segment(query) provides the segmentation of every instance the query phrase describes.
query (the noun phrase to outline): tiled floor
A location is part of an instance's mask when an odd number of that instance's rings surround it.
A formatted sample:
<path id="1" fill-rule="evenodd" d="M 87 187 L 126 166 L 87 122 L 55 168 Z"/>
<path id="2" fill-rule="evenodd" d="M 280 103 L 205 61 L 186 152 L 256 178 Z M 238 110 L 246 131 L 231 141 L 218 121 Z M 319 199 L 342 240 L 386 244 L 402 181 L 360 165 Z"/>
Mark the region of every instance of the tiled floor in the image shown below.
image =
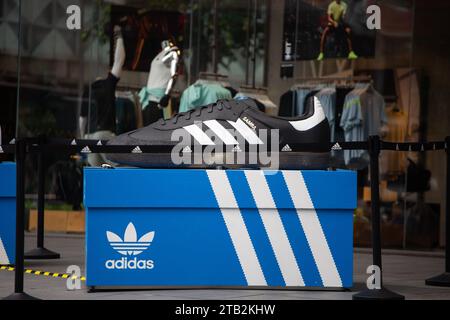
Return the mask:
<path id="1" fill-rule="evenodd" d="M 357 250 L 354 256 L 354 277 L 355 285 L 352 291 L 297 291 L 275 290 L 238 290 L 222 289 L 206 290 L 202 289 L 184 290 L 160 290 L 88 293 L 84 286 L 81 290 L 69 291 L 66 287 L 65 279 L 31 275 L 25 275 L 25 292 L 42 299 L 132 299 L 137 300 L 146 299 L 155 300 L 166 299 L 177 300 L 181 299 L 256 300 L 274 299 L 279 300 L 287 300 L 306 299 L 313 300 L 320 299 L 339 300 L 351 299 L 353 293 L 363 288 L 367 277 L 365 270 L 371 263 L 371 255 L 365 251 Z M 401 252 L 390 251 L 383 256 L 384 282 L 388 288 L 404 295 L 409 299 L 450 299 L 450 288 L 425 287 L 424 279 L 441 273 L 444 269 L 444 260 L 442 255 L 406 255 Z M 61 253 L 62 259 L 57 260 L 37 261 L 29 260 L 25 262 L 27 268 L 53 272 L 65 272 L 68 265 L 79 265 L 84 275 L 84 237 L 76 235 L 49 235 L 46 239 L 46 247 Z M 8 271 L 0 271 L 0 297 L 6 296 L 12 292 L 14 287 L 14 272 Z M 28 234 L 26 238 L 26 249 L 32 248 L 35 241 L 34 235 Z"/>

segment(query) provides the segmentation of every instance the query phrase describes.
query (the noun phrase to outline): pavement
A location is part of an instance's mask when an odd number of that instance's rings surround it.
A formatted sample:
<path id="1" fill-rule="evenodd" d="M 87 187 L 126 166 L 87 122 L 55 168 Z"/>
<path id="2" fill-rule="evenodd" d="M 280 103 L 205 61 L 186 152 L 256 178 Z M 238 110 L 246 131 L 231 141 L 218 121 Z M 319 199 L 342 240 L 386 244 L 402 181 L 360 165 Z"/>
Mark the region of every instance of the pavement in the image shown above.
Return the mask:
<path id="1" fill-rule="evenodd" d="M 371 265 L 372 258 L 370 250 L 362 249 L 355 249 L 354 256 L 354 287 L 350 290 L 344 291 L 304 290 L 300 291 L 288 290 L 206 289 L 174 290 L 111 291 L 90 293 L 84 285 L 78 290 L 67 290 L 65 279 L 45 276 L 41 275 L 25 274 L 25 291 L 29 294 L 42 299 L 87 300 L 129 300 L 203 300 L 207 299 L 222 300 L 316 300 L 320 299 L 333 300 L 350 300 L 354 293 L 364 289 L 367 277 L 366 270 L 367 266 Z M 424 279 L 443 273 L 445 261 L 442 252 L 437 253 L 395 250 L 385 250 L 383 254 L 383 280 L 386 287 L 403 295 L 408 299 L 441 299 L 450 300 L 450 288 L 433 287 L 425 286 Z M 68 265 L 79 265 L 84 276 L 84 235 L 54 234 L 47 234 L 45 244 L 46 248 L 61 253 L 61 259 L 55 260 L 25 260 L 25 267 L 30 269 L 50 272 L 65 273 Z M 14 272 L 0 269 L 0 298 L 5 297 L 14 291 Z M 34 234 L 27 233 L 25 240 L 25 250 L 35 248 L 36 239 Z"/>

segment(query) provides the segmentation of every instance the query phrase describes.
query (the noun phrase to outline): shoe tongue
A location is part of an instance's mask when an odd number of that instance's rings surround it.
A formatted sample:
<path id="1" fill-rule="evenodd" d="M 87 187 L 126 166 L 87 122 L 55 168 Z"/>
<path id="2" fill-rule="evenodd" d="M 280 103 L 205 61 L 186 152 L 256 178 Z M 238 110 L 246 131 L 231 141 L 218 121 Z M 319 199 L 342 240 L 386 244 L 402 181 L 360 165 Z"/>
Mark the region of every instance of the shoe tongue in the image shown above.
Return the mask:
<path id="1" fill-rule="evenodd" d="M 254 99 L 247 97 L 243 97 L 239 98 L 234 98 L 241 103 L 245 104 L 245 105 L 254 109 L 259 110 L 257 104 L 254 100 Z"/>

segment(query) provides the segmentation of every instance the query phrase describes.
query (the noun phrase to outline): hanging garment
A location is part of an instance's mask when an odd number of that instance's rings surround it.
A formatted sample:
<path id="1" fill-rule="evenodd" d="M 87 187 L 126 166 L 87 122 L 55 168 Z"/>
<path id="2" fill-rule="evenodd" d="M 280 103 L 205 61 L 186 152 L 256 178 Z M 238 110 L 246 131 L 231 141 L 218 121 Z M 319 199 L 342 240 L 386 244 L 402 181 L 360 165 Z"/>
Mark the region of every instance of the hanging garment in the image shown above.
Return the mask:
<path id="1" fill-rule="evenodd" d="M 315 95 L 319 100 L 321 104 L 328 121 L 330 128 L 330 141 L 335 141 L 335 118 L 336 96 L 336 88 L 326 88 L 321 90 Z"/>
<path id="2" fill-rule="evenodd" d="M 92 83 L 90 91 L 88 87 L 86 88 L 83 95 L 83 101 L 81 109 L 81 117 L 88 117 L 88 127 L 86 133 L 93 133 L 99 131 L 109 131 L 113 133 L 116 131 L 115 94 L 117 83 L 120 80 L 109 72 L 107 78 L 98 80 Z"/>
<path id="3" fill-rule="evenodd" d="M 357 141 L 364 141 L 363 121 L 363 117 L 361 103 L 356 91 L 354 90 L 347 95 L 344 104 L 341 118 L 340 125 L 344 131 L 344 137 L 346 142 Z M 365 151 L 362 150 L 345 150 L 344 153 L 345 164 L 349 166 L 351 159 L 360 159 Z"/>
<path id="4" fill-rule="evenodd" d="M 149 101 L 148 106 L 142 111 L 143 123 L 144 126 L 147 126 L 163 118 L 164 118 L 164 110 L 158 107 L 158 103 L 153 101 Z"/>
<path id="5" fill-rule="evenodd" d="M 407 121 L 408 123 L 407 115 L 402 111 L 395 108 L 389 108 L 386 112 L 388 121 L 387 124 L 388 131 L 383 140 L 391 142 L 405 142 L 407 135 Z M 399 152 L 386 150 L 382 150 L 380 156 L 380 173 L 383 175 L 397 175 L 403 173 L 406 168 L 406 152 Z"/>
<path id="6" fill-rule="evenodd" d="M 307 105 L 307 101 L 308 97 L 311 97 L 311 93 L 313 92 L 313 88 L 297 88 L 293 87 L 288 91 L 283 94 L 280 98 L 280 105 L 278 115 L 286 117 L 295 117 L 301 115 L 305 112 L 305 106 Z"/>
<path id="7" fill-rule="evenodd" d="M 123 97 L 117 97 L 115 102 L 116 108 L 116 135 L 131 131 L 137 129 L 137 122 L 135 110 L 135 103 L 131 99 Z"/>
<path id="8" fill-rule="evenodd" d="M 387 120 L 384 108 L 385 108 L 384 98 L 370 86 L 360 88 L 356 88 L 347 95 L 344 104 L 340 125 L 344 131 L 345 141 L 349 142 L 354 141 L 366 141 L 370 135 L 380 135 L 383 127 L 387 124 Z M 345 150 L 344 157 L 346 165 L 350 165 L 356 169 L 360 169 L 364 168 L 368 165 L 369 159 L 367 151 L 363 150 Z"/>
<path id="9" fill-rule="evenodd" d="M 307 94 L 304 99 L 302 108 L 301 109 L 299 115 L 304 115 L 308 113 L 309 111 L 309 106 L 313 106 L 314 104 L 313 100 L 314 100 L 315 95 L 320 91 L 318 90 L 313 90 Z"/>
<path id="10" fill-rule="evenodd" d="M 401 109 L 404 111 L 408 118 L 407 129 L 407 141 L 417 141 L 419 132 L 420 122 L 420 93 L 419 86 L 416 73 L 414 69 L 406 68 L 401 68 L 395 70 L 396 77 L 398 82 L 400 103 L 401 105 Z"/>
<path id="11" fill-rule="evenodd" d="M 138 95 L 139 95 L 140 103 L 143 111 L 144 110 L 146 109 L 150 102 L 159 102 L 162 97 L 164 96 L 165 92 L 165 88 L 153 88 L 143 87 L 140 91 Z"/>
<path id="12" fill-rule="evenodd" d="M 312 90 L 310 89 L 306 89 L 300 88 L 302 89 L 296 89 L 296 100 L 297 98 L 296 108 L 295 112 L 293 116 L 296 116 L 303 115 L 305 110 L 305 106 L 307 101 L 307 98 L 311 96 Z"/>
<path id="13" fill-rule="evenodd" d="M 239 92 L 230 85 L 228 86 L 229 85 L 223 87 L 228 90 L 229 92 L 230 90 L 230 93 L 233 99 Z"/>
<path id="14" fill-rule="evenodd" d="M 252 99 L 255 103 L 259 111 L 264 112 L 265 112 L 266 108 L 266 107 L 263 103 L 258 100 L 248 96 L 241 94 L 237 94 L 234 99 L 237 100 L 241 100 Z"/>
<path id="15" fill-rule="evenodd" d="M 217 84 L 195 83 L 187 88 L 183 93 L 180 101 L 179 112 L 185 112 L 193 109 L 199 107 L 213 103 L 217 102 L 220 99 L 232 99 L 230 91 L 221 86 Z"/>
<path id="16" fill-rule="evenodd" d="M 267 112 L 269 114 L 274 114 L 275 110 L 276 110 L 276 106 L 270 99 L 266 93 L 267 92 L 251 92 L 241 91 L 236 94 L 235 98 L 240 98 L 242 99 L 249 98 L 253 99 L 256 103 L 258 107 L 259 110 L 263 112 Z"/>
<path id="17" fill-rule="evenodd" d="M 341 127 L 340 126 L 340 122 L 345 101 L 346 98 L 349 93 L 354 90 L 354 87 L 339 87 L 337 88 L 336 89 L 336 100 L 335 121 L 335 137 L 336 141 L 343 141 L 344 139 L 344 133 Z"/>
<path id="18" fill-rule="evenodd" d="M 378 92 L 374 89 L 372 91 L 370 87 L 365 87 L 367 88 L 362 88 L 359 95 L 363 109 L 363 116 L 364 122 L 363 126 L 365 135 L 367 138 L 371 135 L 383 135 L 384 131 L 387 126 L 387 119 L 385 109 L 385 104 L 384 97 Z"/>

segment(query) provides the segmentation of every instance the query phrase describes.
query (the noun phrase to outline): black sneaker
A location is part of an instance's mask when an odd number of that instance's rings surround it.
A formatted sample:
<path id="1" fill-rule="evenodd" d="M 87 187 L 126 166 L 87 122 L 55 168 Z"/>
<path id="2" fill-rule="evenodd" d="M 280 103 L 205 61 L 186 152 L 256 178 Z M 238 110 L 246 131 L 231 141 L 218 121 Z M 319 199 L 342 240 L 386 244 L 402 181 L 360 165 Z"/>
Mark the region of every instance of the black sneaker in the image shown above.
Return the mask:
<path id="1" fill-rule="evenodd" d="M 168 120 L 160 120 L 146 127 L 117 136 L 109 141 L 108 145 L 125 145 L 136 146 L 137 152 L 112 154 L 106 155 L 110 161 L 123 165 L 142 167 L 162 168 L 175 167 L 190 168 L 194 167 L 201 168 L 221 167 L 236 168 L 270 167 L 280 169 L 326 169 L 329 164 L 329 155 L 330 129 L 323 110 L 318 99 L 314 98 L 306 109 L 306 114 L 294 118 L 278 117 L 270 116 L 258 110 L 254 101 L 250 99 L 240 100 L 221 100 L 215 103 L 183 113 L 178 114 Z M 140 153 L 140 147 L 149 145 L 154 146 L 161 146 L 168 145 L 173 146 L 171 154 Z M 303 143 L 316 143 L 315 152 L 296 152 L 294 145 Z M 195 158 L 195 152 L 202 149 L 201 144 L 205 149 L 202 157 Z M 267 149 L 278 152 L 273 154 L 268 151 L 264 157 L 258 156 Z M 278 159 L 270 158 L 270 164 L 267 157 L 278 157 Z M 184 139 L 181 144 L 179 139 Z"/>

